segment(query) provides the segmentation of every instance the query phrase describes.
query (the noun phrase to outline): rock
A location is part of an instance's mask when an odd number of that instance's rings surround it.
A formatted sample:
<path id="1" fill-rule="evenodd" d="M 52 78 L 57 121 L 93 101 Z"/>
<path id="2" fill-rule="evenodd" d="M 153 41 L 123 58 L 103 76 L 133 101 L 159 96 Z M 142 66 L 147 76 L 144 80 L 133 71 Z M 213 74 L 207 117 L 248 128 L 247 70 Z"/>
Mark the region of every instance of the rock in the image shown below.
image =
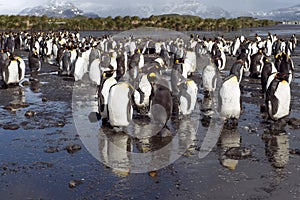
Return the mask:
<path id="1" fill-rule="evenodd" d="M 54 153 L 59 152 L 59 148 L 57 147 L 50 147 L 47 149 L 43 151 L 46 153 Z"/>
<path id="2" fill-rule="evenodd" d="M 48 98 L 44 97 L 42 97 L 42 102 L 47 102 L 48 100 Z"/>
<path id="3" fill-rule="evenodd" d="M 59 127 L 64 127 L 65 125 L 65 123 L 61 121 L 57 122 L 56 126 Z"/>
<path id="4" fill-rule="evenodd" d="M 77 151 L 81 150 L 81 146 L 77 144 L 70 144 L 72 145 L 67 145 L 69 146 L 65 147 L 65 150 L 67 150 L 67 152 L 72 154 L 73 153 L 77 152 Z"/>
<path id="5" fill-rule="evenodd" d="M 31 117 L 37 114 L 35 113 L 37 112 L 32 111 L 28 110 L 30 111 L 26 111 L 25 114 L 26 117 Z"/>
<path id="6" fill-rule="evenodd" d="M 288 126 L 289 124 L 292 128 L 296 129 L 299 129 L 300 127 L 300 119 L 296 118 L 290 118 L 288 121 Z"/>
<path id="7" fill-rule="evenodd" d="M 293 155 L 300 155 L 300 149 L 290 149 L 289 153 Z"/>
<path id="8" fill-rule="evenodd" d="M 248 157 L 252 154 L 250 149 L 245 147 L 233 147 L 229 149 L 225 152 L 225 154 L 226 156 L 232 159 L 243 159 Z"/>
<path id="9" fill-rule="evenodd" d="M 69 188 L 74 188 L 79 185 L 83 183 L 83 180 L 71 180 L 69 183 Z"/>
<path id="10" fill-rule="evenodd" d="M 3 126 L 3 129 L 8 130 L 16 130 L 20 128 L 20 126 L 16 124 L 7 124 Z"/>

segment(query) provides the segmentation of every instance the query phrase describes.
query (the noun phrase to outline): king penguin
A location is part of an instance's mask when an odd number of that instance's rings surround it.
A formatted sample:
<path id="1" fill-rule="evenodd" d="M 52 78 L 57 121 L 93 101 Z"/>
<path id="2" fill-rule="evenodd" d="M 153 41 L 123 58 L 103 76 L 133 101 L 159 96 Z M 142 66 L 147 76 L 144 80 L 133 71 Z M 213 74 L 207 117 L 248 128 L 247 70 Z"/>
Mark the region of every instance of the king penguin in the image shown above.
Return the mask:
<path id="1" fill-rule="evenodd" d="M 219 91 L 219 100 L 218 105 L 219 103 L 219 108 L 220 116 L 228 122 L 229 119 L 232 119 L 234 124 L 232 125 L 237 125 L 236 123 L 240 116 L 241 108 L 240 95 L 241 95 L 238 77 L 237 76 L 233 74 L 226 77 L 223 82 Z"/>
<path id="2" fill-rule="evenodd" d="M 35 73 L 39 71 L 40 71 L 41 67 L 41 62 L 40 57 L 37 51 L 35 50 L 34 50 L 30 52 L 28 56 L 28 65 L 31 72 L 31 73 Z"/>
<path id="3" fill-rule="evenodd" d="M 132 97 L 134 90 L 133 86 L 126 82 L 118 82 L 118 83 L 112 86 L 109 93 L 108 102 L 108 112 L 110 125 L 113 127 L 127 127 L 130 123 L 132 119 L 133 114 Z"/>
<path id="4" fill-rule="evenodd" d="M 117 83 L 116 79 L 112 76 L 113 74 L 113 72 L 107 72 L 107 71 L 102 73 L 101 83 L 98 87 L 98 112 L 100 113 L 102 120 L 102 122 L 107 122 L 108 120 L 108 100 L 110 92 L 111 87 Z"/>
<path id="5" fill-rule="evenodd" d="M 214 92 L 216 90 L 218 78 L 220 77 L 219 71 L 215 63 L 211 62 L 211 63 L 203 68 L 202 75 L 202 85 L 204 92 L 204 96 L 209 97 L 213 91 Z"/>
<path id="6" fill-rule="evenodd" d="M 180 88 L 179 101 L 179 112 L 183 115 L 190 115 L 194 109 L 197 101 L 197 97 L 198 89 L 197 84 L 192 80 L 187 80 L 185 81 L 180 83 L 179 88 Z"/>
<path id="7" fill-rule="evenodd" d="M 277 73 L 267 89 L 266 94 L 266 100 L 265 98 L 267 110 L 270 118 L 274 121 L 276 121 L 285 117 L 289 115 L 290 109 L 291 96 L 290 85 L 288 82 L 287 76 L 282 75 L 282 73 Z"/>

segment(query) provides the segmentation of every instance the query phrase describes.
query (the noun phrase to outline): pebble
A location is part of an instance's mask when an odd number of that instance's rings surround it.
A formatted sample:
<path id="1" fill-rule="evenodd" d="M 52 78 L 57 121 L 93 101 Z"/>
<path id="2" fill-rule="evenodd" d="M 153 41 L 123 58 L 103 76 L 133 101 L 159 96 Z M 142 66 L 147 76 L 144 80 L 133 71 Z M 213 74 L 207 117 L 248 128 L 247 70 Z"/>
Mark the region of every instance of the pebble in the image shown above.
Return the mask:
<path id="1" fill-rule="evenodd" d="M 300 149 L 290 149 L 289 153 L 293 155 L 300 155 Z"/>
<path id="2" fill-rule="evenodd" d="M 65 125 L 65 123 L 61 121 L 57 122 L 56 126 L 59 127 L 64 127 Z"/>
<path id="3" fill-rule="evenodd" d="M 42 97 L 42 102 L 47 102 L 48 100 L 48 98 L 44 97 Z"/>
<path id="4" fill-rule="evenodd" d="M 36 113 L 36 112 L 29 110 L 30 111 L 26 111 L 25 114 L 26 117 L 31 117 L 37 114 Z"/>
<path id="5" fill-rule="evenodd" d="M 16 124 L 7 124 L 3 126 L 3 129 L 8 130 L 16 130 L 20 128 L 20 126 Z"/>
<path id="6" fill-rule="evenodd" d="M 229 149 L 225 152 L 225 155 L 229 157 L 229 158 L 236 159 L 243 159 L 248 157 L 252 154 L 250 149 L 245 147 L 233 147 Z"/>
<path id="7" fill-rule="evenodd" d="M 292 128 L 296 129 L 299 129 L 300 127 L 300 119 L 296 118 L 290 118 L 288 121 L 288 126 L 289 124 Z"/>
<path id="8" fill-rule="evenodd" d="M 59 148 L 57 147 L 50 147 L 47 149 L 43 151 L 46 153 L 54 153 L 59 152 Z"/>
<path id="9" fill-rule="evenodd" d="M 69 146 L 65 147 L 65 150 L 67 150 L 67 152 L 72 154 L 73 153 L 77 152 L 77 151 L 81 150 L 81 146 L 77 144 L 70 144 L 72 145 L 67 145 Z"/>
<path id="10" fill-rule="evenodd" d="M 83 183 L 83 180 L 71 180 L 69 183 L 69 188 L 74 188 L 79 185 Z"/>

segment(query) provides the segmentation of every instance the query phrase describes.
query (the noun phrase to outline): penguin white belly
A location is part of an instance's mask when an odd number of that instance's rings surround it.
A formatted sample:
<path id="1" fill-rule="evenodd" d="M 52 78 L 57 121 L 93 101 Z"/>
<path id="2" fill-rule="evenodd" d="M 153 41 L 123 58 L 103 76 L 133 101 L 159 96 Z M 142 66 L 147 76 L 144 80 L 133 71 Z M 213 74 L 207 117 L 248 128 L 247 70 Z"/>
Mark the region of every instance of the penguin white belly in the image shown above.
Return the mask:
<path id="1" fill-rule="evenodd" d="M 77 51 L 75 50 L 73 50 L 69 53 L 71 53 L 71 57 L 70 60 L 71 58 L 71 63 L 74 63 L 76 59 L 77 55 Z"/>
<path id="2" fill-rule="evenodd" d="M 204 91 L 206 91 L 210 92 L 215 91 L 216 85 L 216 80 L 217 82 L 216 75 L 216 71 L 215 66 L 210 65 L 206 65 L 208 66 L 204 67 L 202 74 L 202 84 Z"/>
<path id="3" fill-rule="evenodd" d="M 89 55 L 91 51 L 89 48 L 89 50 L 82 53 L 82 56 L 85 61 L 84 69 L 84 73 L 87 73 L 88 71 L 89 59 Z"/>
<path id="4" fill-rule="evenodd" d="M 183 115 L 187 115 L 191 114 L 195 107 L 197 100 L 198 87 L 197 86 L 195 82 L 191 80 L 188 80 L 187 83 L 187 94 L 191 95 L 190 96 L 190 103 L 187 101 L 189 101 L 186 97 L 182 96 L 180 96 L 180 103 L 179 110 Z"/>
<path id="5" fill-rule="evenodd" d="M 117 83 L 118 82 L 114 79 L 116 78 L 110 77 L 112 78 L 109 78 L 104 82 L 101 92 L 102 95 L 104 100 L 103 105 L 104 103 L 104 109 L 102 113 L 101 111 L 101 114 L 102 118 L 106 118 L 108 117 L 107 108 L 108 101 L 110 90 L 111 87 Z"/>
<path id="6" fill-rule="evenodd" d="M 100 85 L 101 79 L 100 61 L 100 59 L 95 59 L 91 64 L 90 68 L 89 75 L 90 80 L 98 85 Z"/>
<path id="7" fill-rule="evenodd" d="M 19 59 L 20 65 L 16 60 L 12 61 L 8 67 L 8 71 L 9 73 L 7 81 L 7 84 L 15 83 L 19 83 L 23 78 L 24 80 L 25 72 L 25 64 L 23 60 L 19 58 L 18 61 Z M 21 74 L 19 79 L 19 66 L 21 70 L 20 72 Z M 4 78 L 6 79 L 5 75 L 4 73 Z"/>
<path id="8" fill-rule="evenodd" d="M 143 102 L 140 103 L 140 93 L 136 90 L 135 89 L 134 96 L 135 103 L 138 107 L 142 107 L 149 106 L 150 101 L 149 96 L 150 98 L 152 88 L 150 83 L 149 82 L 147 78 L 147 74 L 143 75 L 139 84 L 139 87 L 144 94 L 144 98 Z"/>
<path id="9" fill-rule="evenodd" d="M 279 83 L 276 91 L 274 94 L 274 95 L 278 100 L 278 107 L 277 112 L 271 117 L 276 120 L 284 117 L 289 115 L 290 109 L 290 103 L 291 99 L 290 90 L 290 85 L 285 81 L 283 81 Z M 269 99 L 268 103 L 269 109 L 269 111 L 272 111 L 272 104 Z"/>
<path id="10" fill-rule="evenodd" d="M 58 50 L 58 46 L 55 44 L 54 43 L 52 47 L 53 51 L 52 49 L 53 53 L 53 57 L 56 58 L 57 58 Z"/>
<path id="11" fill-rule="evenodd" d="M 220 90 L 220 96 L 221 102 L 219 102 L 220 106 L 221 106 L 220 113 L 221 117 L 230 118 L 234 118 L 238 119 L 240 115 L 240 107 L 241 109 L 240 102 L 240 90 L 238 82 L 236 77 L 235 77 L 231 79 L 230 79 L 223 84 Z"/>
<path id="12" fill-rule="evenodd" d="M 130 89 L 130 85 L 126 83 L 119 83 L 111 88 L 109 96 L 108 103 L 109 119 L 111 126 L 128 126 L 132 118 L 133 109 L 131 104 L 130 106 L 130 102 L 129 95 Z"/>
<path id="13" fill-rule="evenodd" d="M 144 55 L 142 54 L 140 55 L 139 64 L 138 62 L 139 69 L 140 69 L 144 67 L 144 62 L 145 64 L 144 59 Z"/>
<path id="14" fill-rule="evenodd" d="M 75 81 L 81 80 L 84 74 L 84 71 L 85 61 L 82 57 L 78 57 L 76 62 L 75 64 L 75 68 L 74 75 Z"/>
<path id="15" fill-rule="evenodd" d="M 187 79 L 189 71 L 191 71 L 191 67 L 190 63 L 186 62 L 182 64 L 182 76 Z"/>
<path id="16" fill-rule="evenodd" d="M 196 53 L 192 51 L 187 51 L 186 53 L 186 57 L 185 61 L 187 64 L 188 62 L 190 66 L 190 70 L 186 73 L 190 74 L 188 73 L 192 73 L 196 71 Z"/>

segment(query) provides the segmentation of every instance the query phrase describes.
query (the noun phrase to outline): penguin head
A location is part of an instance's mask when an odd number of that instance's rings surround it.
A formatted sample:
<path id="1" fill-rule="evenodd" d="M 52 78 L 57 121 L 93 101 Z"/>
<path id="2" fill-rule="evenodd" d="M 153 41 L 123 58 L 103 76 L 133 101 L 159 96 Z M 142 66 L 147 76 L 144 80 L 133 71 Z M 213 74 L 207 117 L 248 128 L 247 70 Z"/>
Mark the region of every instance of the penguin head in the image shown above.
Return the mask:
<path id="1" fill-rule="evenodd" d="M 148 72 L 147 78 L 151 85 L 154 85 L 157 79 L 157 76 L 155 72 L 150 72 L 149 74 Z"/>

